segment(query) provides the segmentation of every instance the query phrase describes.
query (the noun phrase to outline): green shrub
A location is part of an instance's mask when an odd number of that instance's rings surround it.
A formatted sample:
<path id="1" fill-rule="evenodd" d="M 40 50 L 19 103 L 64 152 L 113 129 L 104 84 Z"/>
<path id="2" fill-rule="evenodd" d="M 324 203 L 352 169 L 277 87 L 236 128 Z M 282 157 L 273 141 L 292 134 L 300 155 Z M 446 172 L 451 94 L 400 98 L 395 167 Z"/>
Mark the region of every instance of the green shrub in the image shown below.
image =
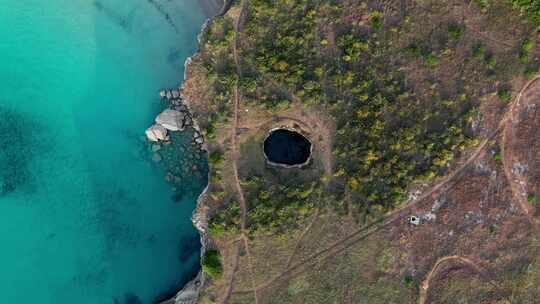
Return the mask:
<path id="1" fill-rule="evenodd" d="M 374 29 L 380 29 L 382 26 L 383 22 L 382 18 L 383 14 L 381 12 L 377 11 L 373 11 L 371 14 L 372 19 L 371 20 L 372 25 Z"/>
<path id="2" fill-rule="evenodd" d="M 506 89 L 500 89 L 497 94 L 500 99 L 505 102 L 507 102 L 511 100 L 512 96 L 509 90 L 505 88 Z"/>
<path id="3" fill-rule="evenodd" d="M 202 259 L 202 267 L 203 271 L 213 278 L 216 279 L 220 278 L 222 276 L 223 272 L 221 261 L 221 256 L 219 252 L 219 251 L 211 249 L 206 251 Z"/>
<path id="4" fill-rule="evenodd" d="M 209 163 L 213 166 L 219 166 L 223 163 L 224 159 L 223 154 L 221 151 L 214 150 L 216 151 L 212 151 L 209 156 Z"/>
<path id="5" fill-rule="evenodd" d="M 502 161 L 502 156 L 500 151 L 496 151 L 493 155 L 493 159 L 497 161 Z"/>
<path id="6" fill-rule="evenodd" d="M 531 66 L 527 66 L 524 70 L 524 74 L 526 77 L 530 79 L 531 78 L 538 72 L 538 68 L 536 67 Z"/>
<path id="7" fill-rule="evenodd" d="M 218 236 L 221 235 L 226 232 L 226 226 L 225 228 L 224 224 L 214 223 L 216 222 L 210 222 L 208 226 L 208 228 L 210 235 L 214 236 Z"/>
<path id="8" fill-rule="evenodd" d="M 490 54 L 488 55 L 486 55 L 484 59 L 485 59 L 485 63 L 490 67 L 494 67 L 496 65 L 497 61 L 494 55 Z"/>
<path id="9" fill-rule="evenodd" d="M 477 58 L 478 58 L 484 55 L 486 51 L 486 46 L 480 43 L 479 43 L 474 46 L 473 47 L 473 56 Z"/>
<path id="10" fill-rule="evenodd" d="M 520 51 L 519 56 L 518 54 L 518 58 L 521 62 L 526 63 L 529 61 L 529 57 L 527 52 L 523 51 Z"/>
<path id="11" fill-rule="evenodd" d="M 440 62 L 440 60 L 435 54 L 431 53 L 425 57 L 426 64 L 430 66 L 435 66 L 439 64 Z"/>
<path id="12" fill-rule="evenodd" d="M 531 204 L 535 204 L 536 202 L 536 197 L 534 193 L 529 193 L 527 197 L 527 201 Z"/>
<path id="13" fill-rule="evenodd" d="M 451 37 L 457 39 L 461 37 L 463 33 L 463 28 L 456 24 L 450 24 L 448 27 L 448 31 Z"/>
<path id="14" fill-rule="evenodd" d="M 526 39 L 522 42 L 522 46 L 521 47 L 523 51 L 529 51 L 533 46 L 533 41 L 528 38 Z"/>
<path id="15" fill-rule="evenodd" d="M 407 288 L 412 288 L 413 286 L 414 280 L 412 276 L 410 275 L 406 275 L 403 280 L 404 284 Z"/>
<path id="16" fill-rule="evenodd" d="M 482 10 L 484 13 L 489 7 L 489 0 L 474 0 L 474 1 Z"/>

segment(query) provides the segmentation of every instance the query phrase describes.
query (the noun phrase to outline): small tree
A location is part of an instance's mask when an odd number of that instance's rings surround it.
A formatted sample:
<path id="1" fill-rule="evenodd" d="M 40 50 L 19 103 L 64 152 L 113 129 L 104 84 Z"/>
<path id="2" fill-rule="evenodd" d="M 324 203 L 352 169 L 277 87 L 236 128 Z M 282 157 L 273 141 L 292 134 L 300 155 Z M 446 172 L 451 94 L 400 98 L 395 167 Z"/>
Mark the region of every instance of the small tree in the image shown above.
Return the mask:
<path id="1" fill-rule="evenodd" d="M 202 259 L 202 267 L 203 271 L 209 275 L 211 277 L 215 279 L 219 279 L 222 275 L 223 271 L 221 261 L 221 257 L 219 251 L 212 249 L 206 251 Z"/>

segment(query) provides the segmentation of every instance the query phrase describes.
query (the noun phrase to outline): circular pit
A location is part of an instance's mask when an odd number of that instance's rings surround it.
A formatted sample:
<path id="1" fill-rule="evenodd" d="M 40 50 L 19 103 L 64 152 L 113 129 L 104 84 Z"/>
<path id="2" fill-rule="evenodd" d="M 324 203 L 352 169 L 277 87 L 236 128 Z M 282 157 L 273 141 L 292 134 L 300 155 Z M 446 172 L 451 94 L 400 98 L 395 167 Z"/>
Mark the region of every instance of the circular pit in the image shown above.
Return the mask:
<path id="1" fill-rule="evenodd" d="M 287 167 L 295 167 L 302 166 L 308 163 L 312 152 L 312 143 L 304 136 L 296 131 L 280 128 L 271 131 L 264 141 L 264 153 L 266 158 L 271 164 L 284 166 Z"/>

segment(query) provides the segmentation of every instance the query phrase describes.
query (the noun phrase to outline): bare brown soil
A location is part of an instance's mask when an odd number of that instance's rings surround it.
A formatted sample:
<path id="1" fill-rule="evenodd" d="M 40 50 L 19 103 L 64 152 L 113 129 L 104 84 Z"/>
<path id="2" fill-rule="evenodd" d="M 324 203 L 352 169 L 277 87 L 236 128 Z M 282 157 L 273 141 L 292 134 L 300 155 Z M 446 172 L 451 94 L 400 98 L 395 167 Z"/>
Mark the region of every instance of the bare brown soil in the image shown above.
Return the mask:
<path id="1" fill-rule="evenodd" d="M 502 138 L 502 144 L 504 171 L 510 183 L 514 199 L 519 205 L 530 221 L 538 227 L 540 227 L 540 219 L 535 216 L 535 202 L 529 202 L 529 195 L 537 193 L 534 185 L 535 181 L 534 177 L 538 162 L 540 152 L 537 148 L 538 144 L 539 134 L 538 129 L 540 122 L 538 115 L 538 108 L 540 93 L 540 77 L 536 77 L 527 83 L 517 96 L 517 100 L 511 105 L 506 118 L 505 126 Z"/>

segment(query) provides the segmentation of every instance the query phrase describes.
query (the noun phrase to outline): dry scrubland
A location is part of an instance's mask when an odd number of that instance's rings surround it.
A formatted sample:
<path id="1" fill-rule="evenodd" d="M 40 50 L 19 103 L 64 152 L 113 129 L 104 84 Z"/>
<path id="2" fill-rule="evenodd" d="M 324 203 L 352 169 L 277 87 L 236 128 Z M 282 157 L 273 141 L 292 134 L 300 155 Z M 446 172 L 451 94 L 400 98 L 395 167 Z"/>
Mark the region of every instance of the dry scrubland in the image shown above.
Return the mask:
<path id="1" fill-rule="evenodd" d="M 536 199 L 540 194 L 540 130 L 539 125 L 540 81 L 535 78 L 540 64 L 537 27 L 540 23 L 533 1 L 452 1 L 404 0 L 370 1 L 247 0 L 235 2 L 229 12 L 212 23 L 202 37 L 200 54 L 190 64 L 183 90 L 207 138 L 210 153 L 211 183 L 203 202 L 209 218 L 210 246 L 220 251 L 221 265 L 215 265 L 199 302 L 206 303 L 537 303 L 540 297 L 539 210 Z M 312 163 L 302 169 L 281 169 L 265 164 L 261 142 L 269 129 L 285 125 L 306 133 L 315 145 Z M 406 219 L 413 214 L 422 218 L 419 226 L 409 224 Z"/>

